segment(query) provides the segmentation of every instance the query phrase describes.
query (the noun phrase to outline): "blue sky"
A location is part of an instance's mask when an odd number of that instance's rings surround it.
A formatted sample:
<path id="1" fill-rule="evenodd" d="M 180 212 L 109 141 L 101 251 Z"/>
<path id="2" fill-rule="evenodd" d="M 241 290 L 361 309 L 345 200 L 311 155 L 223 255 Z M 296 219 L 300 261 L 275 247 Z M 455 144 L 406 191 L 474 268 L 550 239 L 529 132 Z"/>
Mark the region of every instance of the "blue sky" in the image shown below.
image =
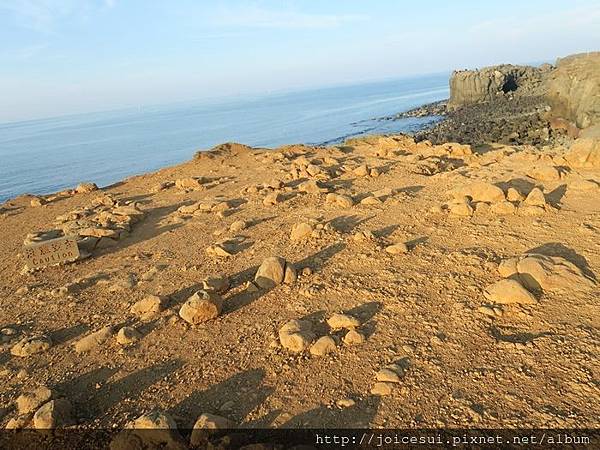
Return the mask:
<path id="1" fill-rule="evenodd" d="M 222 96 L 243 95 L 382 79 L 508 62 L 523 62 L 551 60 L 575 52 L 600 50 L 600 1 L 572 0 L 485 1 L 303 0 L 256 1 L 152 0 L 0 0 L 0 122 L 83 112 Z"/>

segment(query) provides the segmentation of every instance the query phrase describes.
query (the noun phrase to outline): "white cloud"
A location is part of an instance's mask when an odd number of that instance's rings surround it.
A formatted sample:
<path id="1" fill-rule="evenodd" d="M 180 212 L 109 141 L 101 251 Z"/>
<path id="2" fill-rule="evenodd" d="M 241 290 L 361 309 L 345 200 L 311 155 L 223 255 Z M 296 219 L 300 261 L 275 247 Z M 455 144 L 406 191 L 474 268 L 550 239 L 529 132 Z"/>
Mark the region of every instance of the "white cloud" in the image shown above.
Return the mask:
<path id="1" fill-rule="evenodd" d="M 282 29 L 320 29 L 335 28 L 348 23 L 366 20 L 368 16 L 353 14 L 315 14 L 305 13 L 289 10 L 274 10 L 266 9 L 255 6 L 231 9 L 231 8 L 222 10 L 212 17 L 211 22 L 217 26 Z"/>

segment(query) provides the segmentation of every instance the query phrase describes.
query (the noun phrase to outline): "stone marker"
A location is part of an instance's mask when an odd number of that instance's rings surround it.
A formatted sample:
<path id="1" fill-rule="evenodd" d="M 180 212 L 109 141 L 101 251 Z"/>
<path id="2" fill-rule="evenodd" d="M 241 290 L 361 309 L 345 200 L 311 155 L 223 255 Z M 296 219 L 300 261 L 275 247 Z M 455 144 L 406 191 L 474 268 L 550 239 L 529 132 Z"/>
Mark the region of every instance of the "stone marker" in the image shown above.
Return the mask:
<path id="1" fill-rule="evenodd" d="M 81 256 L 75 239 L 70 237 L 64 237 L 43 241 L 38 244 L 30 244 L 24 247 L 23 254 L 27 262 L 27 267 L 33 269 L 76 260 Z"/>

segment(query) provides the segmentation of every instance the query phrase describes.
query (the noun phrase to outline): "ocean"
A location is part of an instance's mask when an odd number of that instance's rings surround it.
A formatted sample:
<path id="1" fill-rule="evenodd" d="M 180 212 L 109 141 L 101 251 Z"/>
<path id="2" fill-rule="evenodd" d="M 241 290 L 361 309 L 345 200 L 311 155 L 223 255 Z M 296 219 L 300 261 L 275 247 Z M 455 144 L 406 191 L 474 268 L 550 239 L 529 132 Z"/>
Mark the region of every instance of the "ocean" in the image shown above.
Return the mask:
<path id="1" fill-rule="evenodd" d="M 197 150 L 210 148 L 221 143 L 233 141 L 253 146 L 270 147 L 296 143 L 317 144 L 332 144 L 357 135 L 417 131 L 437 117 L 409 118 L 391 121 L 378 119 L 449 97 L 448 73 L 401 79 L 232 99 L 187 102 L 158 106 L 147 106 L 115 111 L 73 115 L 44 119 L 0 124 L 0 202 L 24 193 L 45 194 L 76 186 L 79 182 L 94 182 L 100 186 L 108 185 L 129 176 L 155 170 L 190 159 Z"/>

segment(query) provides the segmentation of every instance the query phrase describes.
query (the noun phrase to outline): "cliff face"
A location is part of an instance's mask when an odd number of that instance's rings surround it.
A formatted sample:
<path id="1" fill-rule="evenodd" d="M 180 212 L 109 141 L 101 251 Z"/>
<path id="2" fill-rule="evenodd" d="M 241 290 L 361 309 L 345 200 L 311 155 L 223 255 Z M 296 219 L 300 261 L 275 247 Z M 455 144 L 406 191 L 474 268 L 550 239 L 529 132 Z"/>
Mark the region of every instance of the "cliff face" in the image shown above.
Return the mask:
<path id="1" fill-rule="evenodd" d="M 548 81 L 548 88 L 547 99 L 552 108 L 552 116 L 561 117 L 572 121 L 580 128 L 585 128 L 600 123 L 600 52 L 589 53 L 573 55 L 558 60 L 556 69 L 551 74 Z"/>
<path id="2" fill-rule="evenodd" d="M 509 93 L 513 92 L 518 95 L 540 95 L 544 93 L 544 81 L 551 69 L 550 65 L 544 65 L 538 68 L 529 66 L 499 65 L 476 70 L 455 71 L 452 75 L 450 81 L 450 99 L 448 105 L 448 110 L 454 110 L 464 105 L 493 101 Z"/>

